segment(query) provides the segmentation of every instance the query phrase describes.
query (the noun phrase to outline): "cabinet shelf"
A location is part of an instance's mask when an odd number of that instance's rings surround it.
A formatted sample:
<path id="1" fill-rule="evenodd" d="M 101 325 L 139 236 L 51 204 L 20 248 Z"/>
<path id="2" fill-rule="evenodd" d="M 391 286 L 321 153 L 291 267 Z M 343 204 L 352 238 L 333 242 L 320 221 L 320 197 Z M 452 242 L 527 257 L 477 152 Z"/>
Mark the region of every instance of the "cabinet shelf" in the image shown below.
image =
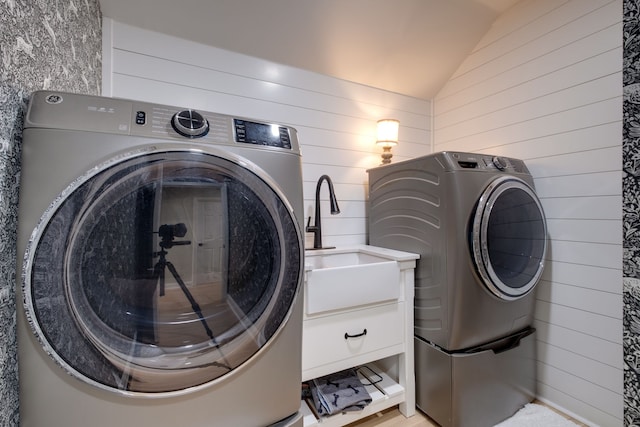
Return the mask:
<path id="1" fill-rule="evenodd" d="M 405 400 L 405 389 L 390 377 L 374 363 L 370 363 L 364 366 L 368 369 L 359 369 L 358 374 L 365 388 L 372 398 L 372 402 L 360 411 L 346 412 L 324 417 L 319 417 L 313 407 L 313 402 L 302 400 L 300 411 L 303 415 L 304 419 L 304 427 L 318 426 L 321 427 L 332 427 L 343 426 L 401 403 Z"/>

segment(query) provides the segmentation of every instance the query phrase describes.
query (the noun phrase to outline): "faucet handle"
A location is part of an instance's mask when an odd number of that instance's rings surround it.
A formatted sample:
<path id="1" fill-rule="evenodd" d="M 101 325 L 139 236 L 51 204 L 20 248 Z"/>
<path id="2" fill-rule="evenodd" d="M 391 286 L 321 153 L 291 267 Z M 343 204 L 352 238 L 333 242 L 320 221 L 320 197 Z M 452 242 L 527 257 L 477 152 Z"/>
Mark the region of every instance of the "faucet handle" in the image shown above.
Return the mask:
<path id="1" fill-rule="evenodd" d="M 309 216 L 308 219 L 306 227 L 306 232 L 315 232 L 317 231 L 317 227 L 316 225 L 312 226 L 310 225 L 311 221 L 311 216 Z"/>

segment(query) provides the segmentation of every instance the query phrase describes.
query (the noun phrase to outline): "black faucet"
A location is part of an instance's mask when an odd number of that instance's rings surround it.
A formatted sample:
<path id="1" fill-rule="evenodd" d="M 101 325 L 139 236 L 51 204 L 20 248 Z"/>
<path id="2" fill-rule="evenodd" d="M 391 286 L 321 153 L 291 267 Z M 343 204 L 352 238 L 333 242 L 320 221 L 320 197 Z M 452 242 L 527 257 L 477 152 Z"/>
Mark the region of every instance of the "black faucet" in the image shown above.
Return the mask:
<path id="1" fill-rule="evenodd" d="M 313 249 L 330 249 L 335 247 L 329 247 L 323 248 L 322 243 L 321 218 L 320 213 L 320 191 L 322 182 L 326 181 L 329 188 L 330 209 L 332 216 L 340 213 L 333 186 L 331 179 L 328 175 L 322 175 L 317 182 L 315 198 L 315 221 L 313 226 L 310 225 L 311 217 L 309 217 L 305 231 L 314 233 L 314 244 Z"/>

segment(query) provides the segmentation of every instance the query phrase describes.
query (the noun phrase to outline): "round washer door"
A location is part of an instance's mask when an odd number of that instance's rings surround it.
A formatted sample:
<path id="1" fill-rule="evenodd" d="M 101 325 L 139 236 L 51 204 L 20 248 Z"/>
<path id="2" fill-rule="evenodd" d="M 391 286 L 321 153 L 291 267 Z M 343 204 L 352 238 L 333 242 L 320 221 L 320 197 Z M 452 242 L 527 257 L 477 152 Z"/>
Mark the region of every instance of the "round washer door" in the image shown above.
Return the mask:
<path id="1" fill-rule="evenodd" d="M 70 374 L 94 386 L 127 395 L 152 396 L 181 394 L 225 379 L 272 343 L 289 318 L 301 282 L 303 259 L 302 236 L 289 203 L 269 177 L 252 164 L 224 153 L 215 154 L 184 150 L 160 151 L 152 149 L 123 156 L 97 167 L 75 181 L 52 203 L 31 236 L 23 268 L 25 307 L 32 328 L 48 354 Z"/>
<path id="2" fill-rule="evenodd" d="M 514 300 L 525 296 L 536 286 L 542 273 L 547 242 L 546 220 L 540 201 L 532 188 L 525 182 L 517 177 L 505 176 L 491 182 L 479 199 L 472 225 L 470 240 L 474 263 L 481 280 L 488 290 L 495 296 L 504 300 Z"/>

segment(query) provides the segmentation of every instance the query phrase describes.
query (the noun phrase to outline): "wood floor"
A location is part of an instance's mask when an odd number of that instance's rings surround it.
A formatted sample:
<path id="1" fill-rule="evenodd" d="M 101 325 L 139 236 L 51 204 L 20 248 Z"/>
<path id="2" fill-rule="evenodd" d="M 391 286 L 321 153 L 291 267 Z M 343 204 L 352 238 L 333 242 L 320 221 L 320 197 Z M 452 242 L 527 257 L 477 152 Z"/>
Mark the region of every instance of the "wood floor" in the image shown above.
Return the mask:
<path id="1" fill-rule="evenodd" d="M 406 419 L 399 411 L 397 407 L 393 407 L 381 412 L 379 412 L 356 422 L 348 425 L 348 427 L 438 427 L 438 424 L 434 423 L 425 415 L 416 409 L 416 415 Z"/>

